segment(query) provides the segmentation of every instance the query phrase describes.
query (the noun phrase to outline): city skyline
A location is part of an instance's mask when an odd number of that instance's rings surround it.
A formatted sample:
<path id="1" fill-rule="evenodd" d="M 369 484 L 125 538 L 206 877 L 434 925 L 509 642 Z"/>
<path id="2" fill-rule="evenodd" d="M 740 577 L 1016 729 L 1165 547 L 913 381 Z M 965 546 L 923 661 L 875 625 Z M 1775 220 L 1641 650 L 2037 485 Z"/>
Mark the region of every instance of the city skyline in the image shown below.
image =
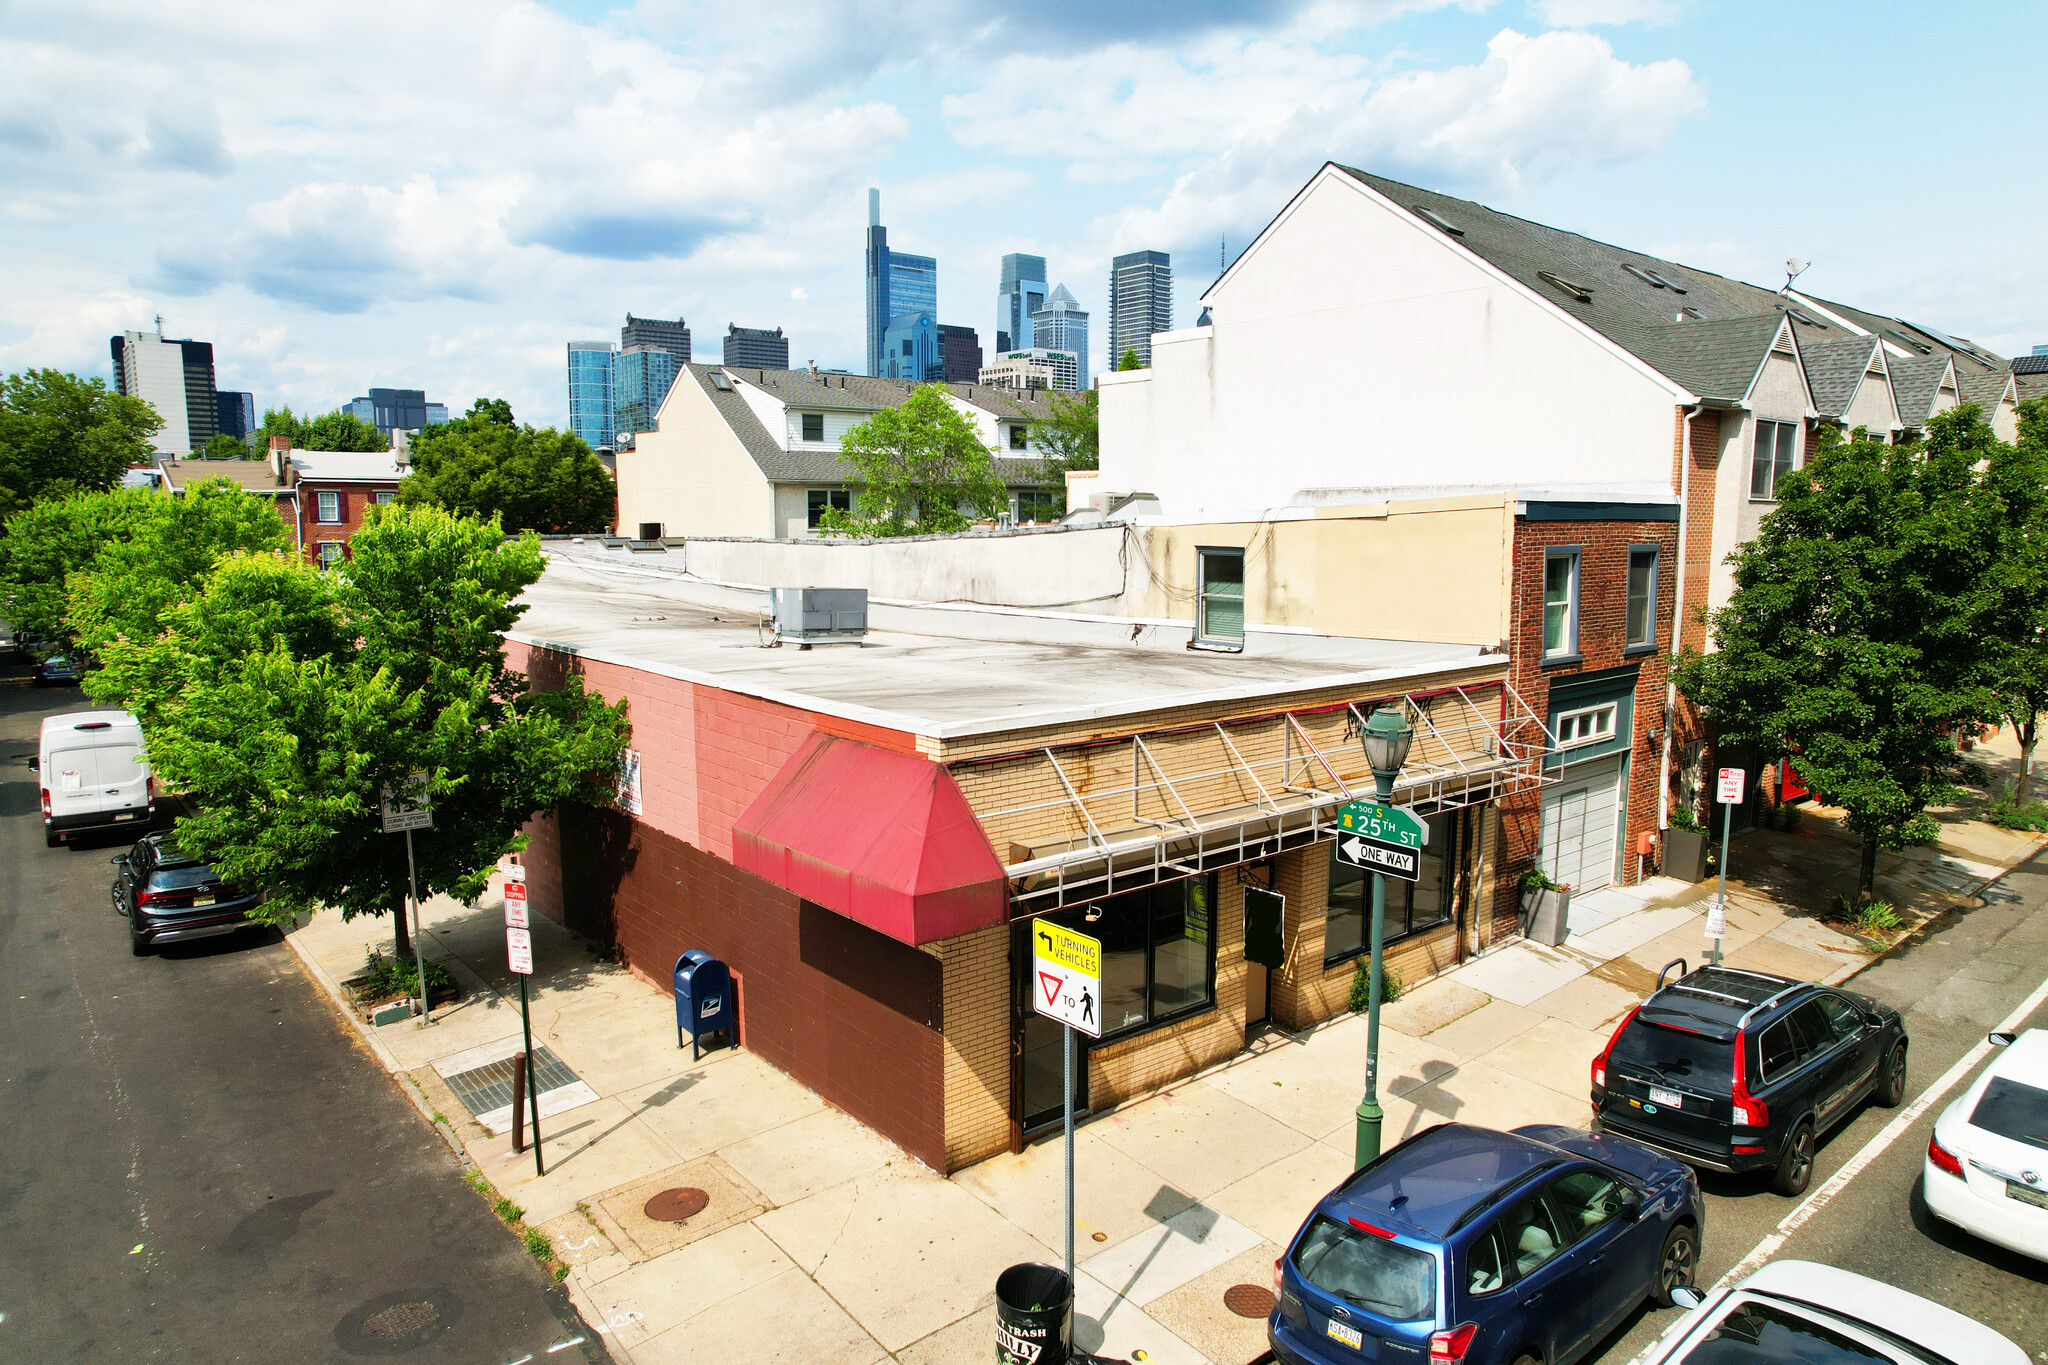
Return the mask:
<path id="1" fill-rule="evenodd" d="M 33 58 L 15 71 L 29 133 L 0 145 L 9 212 L 0 257 L 17 288 L 0 301 L 0 360 L 111 376 L 105 337 L 165 312 L 177 333 L 212 339 L 219 384 L 295 410 L 326 410 L 369 375 L 400 375 L 464 408 L 477 396 L 507 397 L 523 420 L 563 424 L 562 339 L 607 334 L 623 309 L 778 321 L 823 368 L 862 369 L 858 196 L 872 186 L 889 192 L 892 248 L 945 261 L 934 315 L 988 329 L 988 287 L 1006 253 L 1043 255 L 1088 311 L 1106 317 L 1113 257 L 1150 248 L 1176 257 L 1172 315 L 1188 326 L 1224 252 L 1241 250 L 1326 157 L 1775 287 L 1788 255 L 1815 262 L 1802 282 L 1823 295 L 1912 316 L 2011 354 L 2047 341 L 2048 274 L 2015 226 L 2036 219 L 2048 191 L 1952 128 L 2010 125 L 2048 14 L 2011 9 L 1995 44 L 1971 24 L 1897 44 L 1839 2 L 1802 6 L 1775 18 L 1774 42 L 1831 56 L 1790 95 L 1805 144 L 1830 146 L 1829 177 L 1881 185 L 1916 157 L 1972 182 L 1977 199 L 1941 239 L 1892 230 L 1838 195 L 1700 196 L 1703 181 L 1796 184 L 1779 84 L 1706 0 L 1497 0 L 1494 4 L 1265 5 L 1223 17 L 1205 7 L 1095 13 L 1059 6 L 1029 22 L 941 9 L 912 38 L 815 5 L 710 23 L 700 13 L 471 1 L 445 14 L 402 11 L 302 6 L 267 28 L 219 27 L 201 12 L 162 10 L 147 27 L 105 24 L 63 7 L 8 12 L 0 36 Z M 419 38 L 373 72 L 327 56 L 283 86 L 264 77 L 291 54 L 344 52 L 349 34 L 404 16 Z M 1852 121 L 1872 88 L 1912 88 L 1944 115 L 1873 138 Z M 566 73 L 537 99 L 510 101 L 496 73 L 527 65 Z M 447 58 L 480 55 L 486 33 L 510 65 Z M 1114 363 L 1099 325 L 1089 367 Z"/>

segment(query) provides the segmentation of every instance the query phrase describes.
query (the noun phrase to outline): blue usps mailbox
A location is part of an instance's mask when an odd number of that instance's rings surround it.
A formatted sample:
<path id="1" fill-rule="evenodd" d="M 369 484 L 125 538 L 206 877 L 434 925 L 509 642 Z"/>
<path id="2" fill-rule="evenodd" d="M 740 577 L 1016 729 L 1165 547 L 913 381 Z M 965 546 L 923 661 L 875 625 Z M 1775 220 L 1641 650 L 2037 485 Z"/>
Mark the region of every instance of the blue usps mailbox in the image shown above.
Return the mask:
<path id="1" fill-rule="evenodd" d="M 689 1038 L 694 1060 L 700 1056 L 699 1037 L 704 1034 L 723 1031 L 730 1040 L 735 1036 L 735 1007 L 730 972 L 725 963 L 700 950 L 691 949 L 677 959 L 674 970 L 674 991 L 680 1046 L 685 1035 Z"/>

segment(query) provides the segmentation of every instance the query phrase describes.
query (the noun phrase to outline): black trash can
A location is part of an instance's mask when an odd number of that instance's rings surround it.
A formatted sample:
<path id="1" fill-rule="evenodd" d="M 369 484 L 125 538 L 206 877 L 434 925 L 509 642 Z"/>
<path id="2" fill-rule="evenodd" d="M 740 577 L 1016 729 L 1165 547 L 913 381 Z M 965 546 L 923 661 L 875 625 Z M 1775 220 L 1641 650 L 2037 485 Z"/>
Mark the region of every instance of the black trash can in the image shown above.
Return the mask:
<path id="1" fill-rule="evenodd" d="M 1063 1270 L 1037 1262 L 1014 1265 L 999 1275 L 996 1287 L 997 1325 L 996 1361 L 1001 1365 L 1068 1365 L 1072 1341 L 1073 1285 Z"/>

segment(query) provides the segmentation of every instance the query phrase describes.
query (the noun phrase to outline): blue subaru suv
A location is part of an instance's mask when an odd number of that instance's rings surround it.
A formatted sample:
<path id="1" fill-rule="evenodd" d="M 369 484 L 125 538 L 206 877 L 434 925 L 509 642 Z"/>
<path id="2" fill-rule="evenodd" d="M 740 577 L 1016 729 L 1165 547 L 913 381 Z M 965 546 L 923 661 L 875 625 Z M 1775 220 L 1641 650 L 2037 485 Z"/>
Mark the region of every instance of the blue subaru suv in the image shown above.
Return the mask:
<path id="1" fill-rule="evenodd" d="M 1705 1209 L 1694 1175 L 1684 1164 L 1626 1140 L 1545 1124 L 1504 1132 L 1455 1123 L 1425 1129 L 1356 1172 L 1320 1202 L 1275 1266 L 1276 1306 L 1268 1322 L 1269 1342 L 1280 1365 L 1353 1365 L 1358 1361 L 1516 1365 L 1566 1365 L 1593 1350 L 1645 1297 L 1669 1307 L 1674 1289 L 1694 1283 Z"/>

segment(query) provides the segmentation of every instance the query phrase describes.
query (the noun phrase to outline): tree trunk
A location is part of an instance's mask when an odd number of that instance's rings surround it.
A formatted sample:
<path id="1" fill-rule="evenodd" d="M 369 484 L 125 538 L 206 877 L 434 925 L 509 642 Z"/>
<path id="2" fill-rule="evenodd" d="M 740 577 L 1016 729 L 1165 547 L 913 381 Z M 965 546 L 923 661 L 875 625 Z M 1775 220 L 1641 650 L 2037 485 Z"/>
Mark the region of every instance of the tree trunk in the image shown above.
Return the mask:
<path id="1" fill-rule="evenodd" d="M 410 937 L 407 910 L 407 893 L 401 886 L 392 893 L 392 912 L 394 924 L 394 951 L 400 960 L 410 961 L 415 956 Z"/>
<path id="2" fill-rule="evenodd" d="M 2031 801 L 2031 761 L 2038 734 L 2038 715 L 2029 715 L 2023 724 L 2016 724 L 2015 729 L 2020 748 L 2020 764 L 2015 791 L 2016 804 L 2024 806 Z"/>
<path id="3" fill-rule="evenodd" d="M 1865 833 L 1863 837 L 1861 863 L 1857 901 L 1861 904 L 1875 899 L 1874 887 L 1879 844 L 1874 834 Z"/>

